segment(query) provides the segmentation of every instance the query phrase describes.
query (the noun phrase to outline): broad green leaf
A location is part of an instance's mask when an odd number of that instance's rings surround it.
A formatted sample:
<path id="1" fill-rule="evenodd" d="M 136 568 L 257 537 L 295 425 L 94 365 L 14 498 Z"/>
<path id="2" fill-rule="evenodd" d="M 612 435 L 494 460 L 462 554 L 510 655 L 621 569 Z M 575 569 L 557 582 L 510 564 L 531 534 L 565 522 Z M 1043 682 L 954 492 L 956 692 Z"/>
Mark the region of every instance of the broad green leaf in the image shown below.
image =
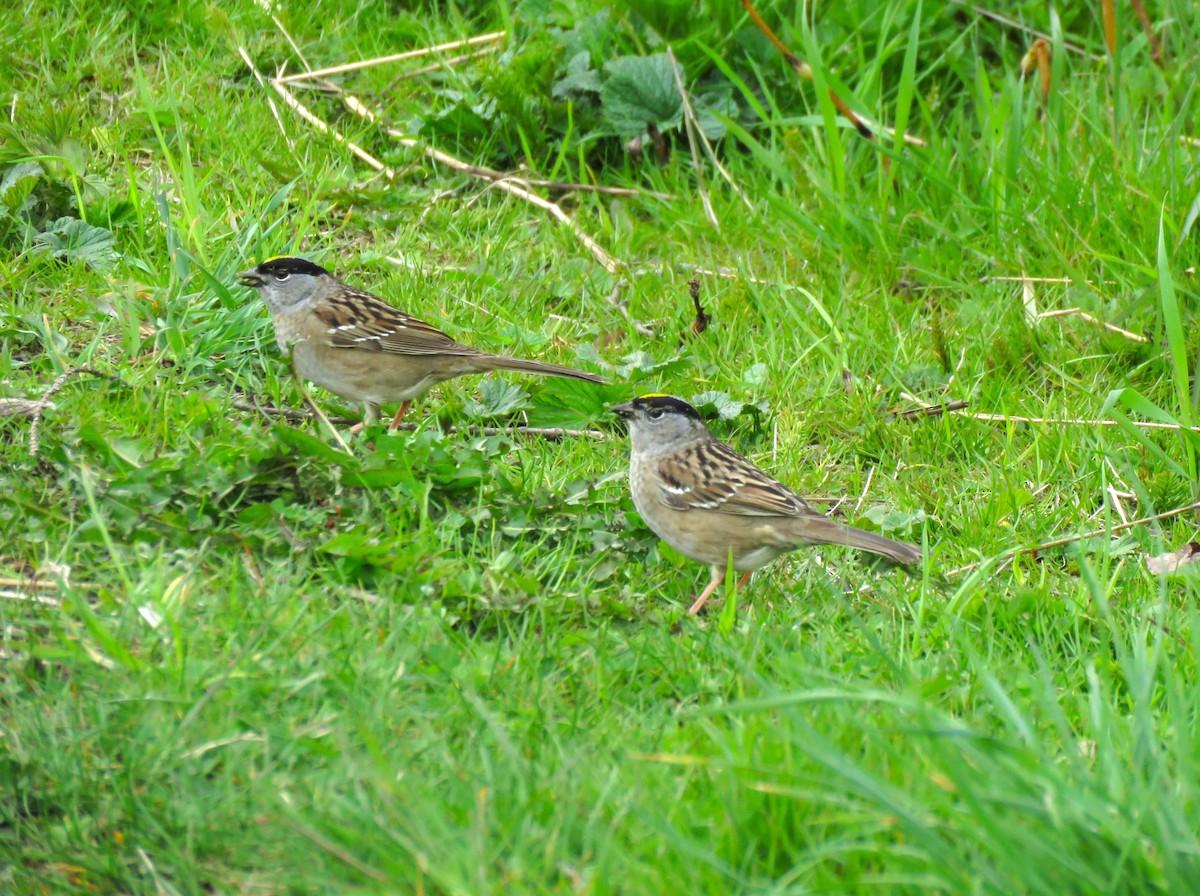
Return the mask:
<path id="1" fill-rule="evenodd" d="M 622 56 L 604 65 L 606 78 L 600 92 L 603 109 L 611 125 L 624 140 L 644 134 L 648 124 L 653 122 L 661 131 L 679 127 L 683 119 L 682 101 L 676 86 L 669 59 L 664 53 L 650 56 Z"/>
<path id="2" fill-rule="evenodd" d="M 566 67 L 567 72 L 565 76 L 554 84 L 552 90 L 553 97 L 557 99 L 565 99 L 571 92 L 586 93 L 598 93 L 601 89 L 601 81 L 599 73 L 591 67 L 591 57 L 588 51 L 580 51 L 569 60 Z"/>
<path id="3" fill-rule="evenodd" d="M 464 404 L 464 411 L 468 416 L 480 418 L 504 417 L 517 411 L 526 410 L 530 407 L 528 392 L 519 385 L 494 376 L 482 379 L 479 389 L 479 399 L 468 399 Z"/>
<path id="4" fill-rule="evenodd" d="M 43 231 L 36 235 L 33 253 L 48 253 L 54 257 L 84 262 L 104 271 L 110 270 L 120 257 L 115 248 L 115 235 L 107 229 L 94 226 L 76 218 L 62 217 L 53 222 Z"/>

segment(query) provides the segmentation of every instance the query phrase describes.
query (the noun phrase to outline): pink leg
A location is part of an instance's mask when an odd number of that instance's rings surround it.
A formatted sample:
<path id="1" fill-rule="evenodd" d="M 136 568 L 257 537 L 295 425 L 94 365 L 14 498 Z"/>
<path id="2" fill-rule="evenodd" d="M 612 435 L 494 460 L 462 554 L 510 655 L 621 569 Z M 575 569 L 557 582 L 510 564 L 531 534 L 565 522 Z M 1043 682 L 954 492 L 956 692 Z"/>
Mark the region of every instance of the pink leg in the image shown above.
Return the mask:
<path id="1" fill-rule="evenodd" d="M 401 405 L 388 427 L 388 431 L 393 431 L 398 427 L 411 404 L 411 400 L 405 400 Z"/>
<path id="2" fill-rule="evenodd" d="M 713 577 L 708 585 L 698 597 L 688 610 L 689 615 L 696 616 L 704 606 L 711 595 L 716 589 L 725 579 L 725 571 L 723 567 L 719 568 L 714 567 L 713 572 Z"/>
<path id="3" fill-rule="evenodd" d="M 697 615 L 704 606 L 712 594 L 725 578 L 725 570 L 721 569 L 714 569 L 713 578 L 708 585 L 688 610 L 689 615 Z M 738 583 L 738 589 L 742 589 L 750 578 L 751 572 L 747 571 L 741 577 Z"/>

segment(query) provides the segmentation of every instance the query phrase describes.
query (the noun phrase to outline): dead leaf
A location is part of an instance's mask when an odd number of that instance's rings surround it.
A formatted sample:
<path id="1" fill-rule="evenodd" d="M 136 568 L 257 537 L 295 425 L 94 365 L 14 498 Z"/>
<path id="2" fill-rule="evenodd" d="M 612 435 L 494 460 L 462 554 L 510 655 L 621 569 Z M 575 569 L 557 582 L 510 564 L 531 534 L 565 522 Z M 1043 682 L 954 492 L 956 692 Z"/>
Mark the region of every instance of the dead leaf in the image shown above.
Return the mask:
<path id="1" fill-rule="evenodd" d="M 1050 45 L 1046 39 L 1038 37 L 1020 62 L 1020 69 L 1022 76 L 1027 76 L 1036 68 L 1038 72 L 1041 88 L 1043 106 L 1047 103 L 1051 85 Z"/>
<path id="2" fill-rule="evenodd" d="M 1200 543 L 1190 542 L 1174 552 L 1170 552 L 1151 557 L 1147 555 L 1146 562 L 1148 570 L 1154 574 L 1167 574 L 1175 571 L 1182 566 L 1200 561 Z"/>

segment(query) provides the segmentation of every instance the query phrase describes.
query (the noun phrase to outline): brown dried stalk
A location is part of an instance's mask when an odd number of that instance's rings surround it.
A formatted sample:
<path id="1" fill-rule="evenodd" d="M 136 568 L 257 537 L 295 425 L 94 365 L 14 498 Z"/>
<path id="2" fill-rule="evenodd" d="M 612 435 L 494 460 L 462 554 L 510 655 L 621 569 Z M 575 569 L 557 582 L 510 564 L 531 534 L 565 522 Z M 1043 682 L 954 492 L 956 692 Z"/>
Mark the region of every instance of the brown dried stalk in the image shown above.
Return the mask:
<path id="1" fill-rule="evenodd" d="M 1117 44 L 1115 12 L 1113 0 L 1101 0 L 1101 4 L 1103 24 L 1106 46 L 1111 57 L 1115 57 L 1117 49 Z"/>
<path id="2" fill-rule="evenodd" d="M 1161 45 L 1155 32 L 1142 0 L 1130 0 L 1149 43 L 1153 61 L 1161 68 L 1165 68 L 1165 63 Z"/>
<path id="3" fill-rule="evenodd" d="M 1038 37 L 1034 42 L 1020 62 L 1020 71 L 1023 77 L 1036 69 L 1039 75 L 1041 90 L 1041 99 L 1043 107 L 1047 104 L 1051 87 L 1050 43 L 1046 39 Z"/>
<path id="4" fill-rule="evenodd" d="M 753 6 L 752 0 L 740 0 L 743 6 L 754 23 L 780 52 L 785 60 L 802 80 L 813 80 L 813 74 L 808 63 L 792 52 L 774 32 Z M 863 138 L 873 141 L 877 139 L 876 130 L 891 134 L 895 132 L 861 117 L 854 113 L 835 91 L 830 88 L 828 94 L 838 112 L 850 121 Z M 923 147 L 927 145 L 921 138 L 904 133 L 903 139 L 906 143 Z"/>

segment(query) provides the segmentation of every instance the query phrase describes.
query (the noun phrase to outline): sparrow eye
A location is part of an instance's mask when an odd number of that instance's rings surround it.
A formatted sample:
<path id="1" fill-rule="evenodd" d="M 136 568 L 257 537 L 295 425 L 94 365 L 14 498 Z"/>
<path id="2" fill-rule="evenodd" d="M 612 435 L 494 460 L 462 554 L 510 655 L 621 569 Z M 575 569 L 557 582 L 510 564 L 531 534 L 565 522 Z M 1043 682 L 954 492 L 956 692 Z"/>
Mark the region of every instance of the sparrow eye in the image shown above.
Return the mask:
<path id="1" fill-rule="evenodd" d="M 658 408 L 649 411 L 647 415 L 650 419 L 654 420 L 658 420 L 664 417 L 665 412 L 662 408 Z"/>
<path id="2" fill-rule="evenodd" d="M 287 281 L 290 277 L 290 273 L 286 272 L 279 272 L 274 274 L 274 278 L 279 282 L 283 282 Z"/>

